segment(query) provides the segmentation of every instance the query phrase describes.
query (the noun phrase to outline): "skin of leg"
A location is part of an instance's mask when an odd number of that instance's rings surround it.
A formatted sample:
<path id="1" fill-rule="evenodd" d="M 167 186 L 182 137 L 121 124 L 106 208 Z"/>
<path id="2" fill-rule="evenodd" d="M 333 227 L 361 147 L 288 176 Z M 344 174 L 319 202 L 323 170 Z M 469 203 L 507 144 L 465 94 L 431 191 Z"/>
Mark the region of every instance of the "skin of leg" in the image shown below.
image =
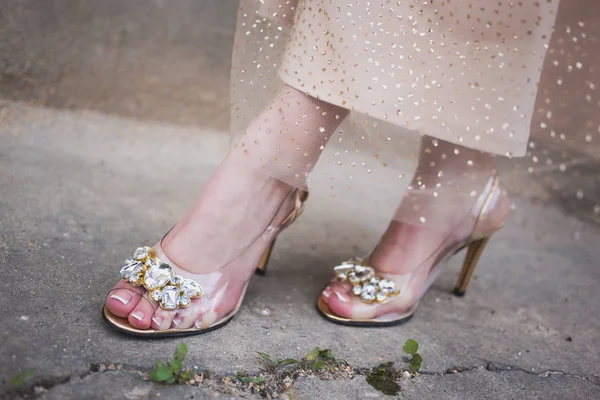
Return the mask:
<path id="1" fill-rule="evenodd" d="M 155 329 L 208 327 L 234 309 L 260 257 L 272 239 L 272 232 L 267 228 L 278 208 L 285 217 L 293 208 L 294 201 L 281 205 L 293 187 L 280 180 L 285 180 L 296 186 L 302 186 L 296 181 L 312 170 L 323 145 L 347 115 L 348 111 L 308 96 L 290 87 L 284 87 L 269 106 L 249 125 L 241 143 L 234 147 L 204 186 L 195 203 L 162 242 L 162 250 L 176 273 L 195 280 L 203 286 L 207 292 L 202 298 L 194 299 L 188 308 L 169 312 L 156 306 L 153 315 L 150 311 L 154 304 L 149 300 L 126 306 L 118 299 L 109 299 L 108 308 L 119 312 L 119 316 L 127 317 L 132 325 L 144 329 L 151 326 Z M 281 169 L 276 165 L 268 165 L 270 173 L 281 179 L 275 179 L 261 171 L 261 160 L 277 158 L 288 161 L 291 166 Z M 122 281 L 117 285 L 129 285 Z"/>

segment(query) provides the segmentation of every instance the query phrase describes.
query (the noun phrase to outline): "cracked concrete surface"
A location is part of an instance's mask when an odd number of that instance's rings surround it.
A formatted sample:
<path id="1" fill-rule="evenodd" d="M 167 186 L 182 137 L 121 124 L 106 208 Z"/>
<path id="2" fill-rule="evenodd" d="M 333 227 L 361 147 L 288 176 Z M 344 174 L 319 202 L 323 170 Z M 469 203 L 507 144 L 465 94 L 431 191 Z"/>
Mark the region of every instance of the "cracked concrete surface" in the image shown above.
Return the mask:
<path id="1" fill-rule="evenodd" d="M 33 0 L 19 0 L 0 12 L 0 43 L 0 162 L 0 265 L 5 277 L 0 285 L 6 305 L 0 312 L 0 397 L 13 398 L 8 378 L 21 368 L 36 368 L 36 376 L 19 396 L 36 397 L 34 386 L 48 387 L 42 398 L 124 398 L 128 399 L 165 398 L 255 398 L 259 394 L 235 390 L 219 379 L 244 371 L 251 376 L 262 373 L 256 350 L 280 357 L 300 358 L 316 346 L 329 349 L 360 371 L 390 360 L 402 367 L 401 345 L 409 336 L 419 340 L 424 360 L 422 375 L 410 380 L 401 380 L 402 397 L 419 399 L 600 398 L 600 334 L 597 307 L 600 302 L 599 231 L 597 221 L 582 218 L 575 201 L 549 196 L 542 179 L 534 182 L 507 181 L 508 186 L 527 195 L 517 199 L 512 217 L 487 248 L 467 295 L 459 300 L 450 294 L 460 263 L 458 258 L 442 273 L 408 325 L 382 329 L 359 329 L 333 325 L 318 317 L 313 302 L 330 275 L 329 266 L 356 254 L 366 253 L 376 241 L 385 223 L 340 206 L 315 186 L 306 213 L 278 242 L 268 276 L 253 278 L 239 316 L 218 331 L 185 340 L 191 350 L 185 364 L 207 373 L 207 384 L 199 387 L 165 387 L 147 382 L 143 377 L 157 357 L 169 358 L 178 340 L 141 341 L 119 335 L 107 328 L 99 316 L 104 297 L 115 281 L 120 261 L 139 244 L 153 242 L 167 230 L 187 206 L 226 150 L 227 74 L 236 2 L 205 1 L 201 6 L 186 0 L 171 8 L 158 0 L 138 6 L 112 0 L 101 3 L 51 0 L 36 8 Z M 369 386 L 362 374 L 351 379 L 325 380 L 310 376 L 297 378 L 285 396 L 290 399 L 357 399 L 386 397 Z M 587 165 L 579 181 L 564 181 L 565 194 L 575 185 L 581 185 L 592 196 L 598 196 L 598 165 Z M 98 371 L 99 364 L 123 365 L 121 370 Z M 104 55 L 91 64 L 93 48 Z"/>

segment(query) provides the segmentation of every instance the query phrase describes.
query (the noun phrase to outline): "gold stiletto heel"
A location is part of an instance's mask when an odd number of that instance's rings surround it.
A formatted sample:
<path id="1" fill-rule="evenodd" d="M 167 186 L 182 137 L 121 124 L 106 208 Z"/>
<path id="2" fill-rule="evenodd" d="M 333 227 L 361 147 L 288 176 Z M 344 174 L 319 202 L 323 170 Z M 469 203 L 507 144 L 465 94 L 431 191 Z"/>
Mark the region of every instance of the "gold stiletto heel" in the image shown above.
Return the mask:
<path id="1" fill-rule="evenodd" d="M 460 297 L 464 296 L 469 283 L 478 261 L 490 237 L 486 237 L 472 242 L 468 244 L 467 252 L 459 276 L 459 278 L 454 289 L 454 294 Z"/>
<path id="2" fill-rule="evenodd" d="M 276 239 L 273 239 L 273 240 L 269 246 L 265 251 L 261 257 L 257 266 L 255 273 L 262 276 L 266 275 L 267 271 L 267 266 L 270 259 L 270 257 L 276 241 Z"/>
<path id="3" fill-rule="evenodd" d="M 308 197 L 308 192 L 303 190 L 298 190 L 296 193 L 295 206 L 294 210 L 291 212 L 281 224 L 281 230 L 285 229 L 288 226 L 297 219 L 303 210 L 304 204 Z M 267 274 L 267 265 L 270 259 L 271 254 L 275 244 L 276 238 L 274 238 L 268 248 L 266 249 L 258 263 L 255 274 L 263 276 Z"/>

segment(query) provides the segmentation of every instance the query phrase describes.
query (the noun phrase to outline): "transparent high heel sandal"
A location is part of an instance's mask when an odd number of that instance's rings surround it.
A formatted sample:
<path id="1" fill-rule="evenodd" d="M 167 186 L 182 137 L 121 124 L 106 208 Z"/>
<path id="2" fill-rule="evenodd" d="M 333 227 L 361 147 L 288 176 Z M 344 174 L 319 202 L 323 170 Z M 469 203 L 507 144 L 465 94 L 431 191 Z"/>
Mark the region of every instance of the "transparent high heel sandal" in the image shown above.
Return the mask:
<path id="1" fill-rule="evenodd" d="M 144 291 L 143 295 L 131 289 L 117 288 L 111 290 L 110 294 L 117 290 L 128 290 L 131 294 L 151 303 L 155 311 L 158 306 L 168 310 L 176 310 L 188 307 L 194 299 L 204 296 L 206 292 L 217 290 L 222 277 L 221 271 L 239 257 L 249 251 L 267 231 L 273 235 L 271 241 L 266 249 L 258 259 L 255 274 L 266 275 L 267 265 L 274 246 L 277 235 L 295 221 L 303 211 L 304 204 L 308 196 L 308 192 L 300 189 L 295 189 L 285 198 L 294 197 L 294 209 L 282 219 L 278 226 L 272 226 L 282 211 L 283 204 L 288 204 L 285 200 L 269 225 L 255 240 L 222 268 L 217 271 L 207 275 L 207 282 L 213 282 L 210 288 L 204 288 L 192 279 L 181 275 L 187 275 L 184 270 L 180 275 L 176 275 L 171 267 L 172 263 L 162 251 L 161 242 L 154 248 L 145 246 L 137 249 L 132 257 L 128 259 L 121 271 L 122 279 Z M 219 320 L 207 327 L 201 328 L 193 327 L 185 329 L 170 328 L 165 330 L 145 329 L 140 329 L 131 325 L 127 318 L 120 317 L 111 312 L 105 303 L 103 308 L 102 315 L 107 324 L 113 328 L 128 335 L 159 338 L 187 336 L 208 332 L 219 328 L 228 323 L 237 313 L 243 301 L 249 279 L 243 283 L 243 290 L 235 308 Z"/>
<path id="2" fill-rule="evenodd" d="M 389 326 L 400 324 L 409 320 L 415 312 L 419 302 L 451 257 L 463 250 L 467 249 L 463 265 L 453 292 L 457 296 L 464 296 L 476 266 L 491 235 L 501 228 L 502 224 L 490 228 L 484 226 L 488 215 L 493 209 L 504 192 L 499 183 L 498 177 L 493 176 L 488 182 L 482 194 L 475 203 L 469 216 L 456 227 L 457 230 L 468 225 L 472 227 L 468 236 L 458 241 L 450 234 L 442 243 L 435 252 L 424 261 L 421 266 L 431 265 L 421 290 L 410 305 L 399 312 L 391 312 L 372 319 L 356 319 L 343 317 L 334 313 L 320 295 L 317 301 L 317 309 L 323 317 L 333 322 L 344 325 L 370 327 Z M 401 295 L 406 286 L 400 287 L 394 281 L 394 275 L 388 274 L 384 277 L 380 275 L 371 267 L 367 265 L 360 259 L 353 259 L 334 268 L 335 276 L 334 281 L 351 285 L 352 289 L 352 295 L 358 297 L 362 302 L 372 304 L 376 306 L 393 300 L 395 296 Z M 396 279 L 402 277 L 403 282 L 411 282 L 411 276 L 419 272 L 420 265 L 410 273 L 403 275 L 395 275 Z"/>

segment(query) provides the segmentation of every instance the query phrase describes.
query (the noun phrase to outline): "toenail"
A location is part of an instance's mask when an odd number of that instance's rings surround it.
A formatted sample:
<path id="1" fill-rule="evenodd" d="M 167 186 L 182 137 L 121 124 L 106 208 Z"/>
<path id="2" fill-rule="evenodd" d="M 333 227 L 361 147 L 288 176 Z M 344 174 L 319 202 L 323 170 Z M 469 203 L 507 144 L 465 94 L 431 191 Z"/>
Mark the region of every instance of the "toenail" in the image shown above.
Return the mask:
<path id="1" fill-rule="evenodd" d="M 177 327 L 179 326 L 183 319 L 179 316 L 177 316 L 177 317 L 173 319 L 172 323 Z"/>
<path id="2" fill-rule="evenodd" d="M 130 316 L 138 320 L 138 321 L 142 321 L 144 314 L 140 311 L 136 311 L 132 313 L 131 312 Z"/>
<path id="3" fill-rule="evenodd" d="M 346 303 L 350 300 L 349 299 L 345 297 L 345 296 L 338 292 L 335 292 L 335 294 L 340 301 Z"/>
<path id="4" fill-rule="evenodd" d="M 202 327 L 202 319 L 197 320 L 194 324 L 194 325 L 197 329 L 201 329 Z"/>
<path id="5" fill-rule="evenodd" d="M 126 305 L 130 302 L 131 298 L 131 297 L 129 294 L 128 298 L 123 297 L 118 294 L 113 294 L 109 297 L 112 299 L 115 299 L 119 301 L 124 305 Z"/>
<path id="6" fill-rule="evenodd" d="M 322 292 L 323 297 L 328 298 L 332 295 L 331 294 L 329 290 L 326 290 Z"/>
<path id="7" fill-rule="evenodd" d="M 160 328 L 161 322 L 162 324 L 162 319 L 158 317 L 154 316 L 156 317 L 152 317 L 152 320 L 156 327 L 156 328 Z"/>

